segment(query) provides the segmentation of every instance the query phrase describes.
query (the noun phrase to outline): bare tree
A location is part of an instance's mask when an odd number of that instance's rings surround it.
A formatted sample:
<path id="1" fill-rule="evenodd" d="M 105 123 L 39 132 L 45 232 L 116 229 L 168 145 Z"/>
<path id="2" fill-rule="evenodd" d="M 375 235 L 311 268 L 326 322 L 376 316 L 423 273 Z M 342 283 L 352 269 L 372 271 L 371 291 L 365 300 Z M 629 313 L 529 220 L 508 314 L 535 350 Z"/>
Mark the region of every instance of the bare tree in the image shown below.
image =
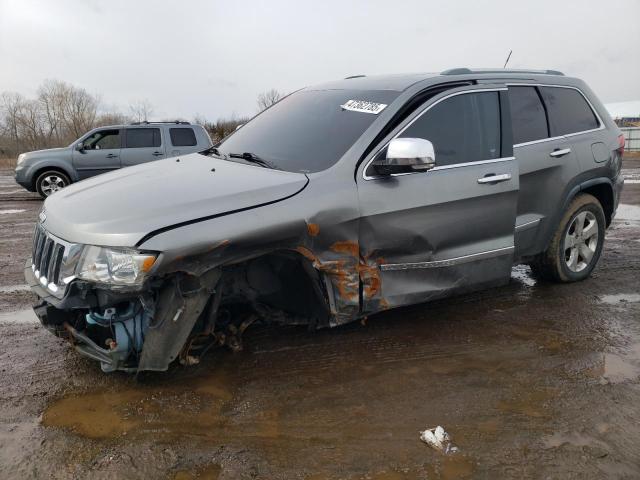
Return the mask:
<path id="1" fill-rule="evenodd" d="M 5 92 L 0 96 L 0 109 L 3 118 L 2 123 L 3 134 L 10 139 L 17 153 L 20 149 L 20 136 L 19 127 L 20 121 L 19 119 L 22 106 L 25 100 L 19 93 Z"/>
<path id="2" fill-rule="evenodd" d="M 38 90 L 38 99 L 44 124 L 43 129 L 46 139 L 47 145 L 53 145 L 63 143 L 67 140 L 63 125 L 64 119 L 64 102 L 69 85 L 57 80 L 45 80 Z"/>
<path id="3" fill-rule="evenodd" d="M 70 135 L 77 138 L 87 131 L 93 128 L 96 119 L 99 100 L 96 96 L 89 94 L 86 90 L 65 84 L 66 88 L 63 94 L 63 122 Z"/>
<path id="4" fill-rule="evenodd" d="M 152 115 L 154 110 L 150 102 L 146 100 L 140 100 L 131 104 L 129 107 L 130 113 L 134 121 L 140 122 L 149 121 L 149 119 Z"/>
<path id="5" fill-rule="evenodd" d="M 27 149 L 32 150 L 40 149 L 47 146 L 47 138 L 44 131 L 46 123 L 44 120 L 40 103 L 36 100 L 25 100 L 21 105 L 18 117 L 17 118 L 20 135 L 22 142 Z"/>
<path id="6" fill-rule="evenodd" d="M 2 137 L 1 142 L 5 145 L 12 144 L 11 150 L 14 155 L 26 150 L 67 144 L 95 126 L 99 101 L 98 97 L 90 94 L 85 90 L 60 81 L 48 80 L 42 84 L 35 99 L 28 100 L 18 94 L 4 92 L 0 97 L 0 133 Z"/>
<path id="7" fill-rule="evenodd" d="M 104 112 L 98 115 L 95 122 L 95 127 L 99 127 L 113 125 L 120 125 L 127 124 L 131 122 L 131 118 L 124 114 L 116 111 L 107 111 L 109 112 Z"/>
<path id="8" fill-rule="evenodd" d="M 259 111 L 263 111 L 279 101 L 283 96 L 280 92 L 273 88 L 269 90 L 262 93 L 258 95 L 257 102 Z"/>
<path id="9" fill-rule="evenodd" d="M 202 117 L 196 118 L 193 122 L 203 126 L 209 134 L 214 144 L 218 143 L 227 136 L 234 132 L 237 128 L 250 120 L 248 117 L 237 117 L 234 115 L 229 118 L 221 118 L 213 122 L 208 121 Z"/>

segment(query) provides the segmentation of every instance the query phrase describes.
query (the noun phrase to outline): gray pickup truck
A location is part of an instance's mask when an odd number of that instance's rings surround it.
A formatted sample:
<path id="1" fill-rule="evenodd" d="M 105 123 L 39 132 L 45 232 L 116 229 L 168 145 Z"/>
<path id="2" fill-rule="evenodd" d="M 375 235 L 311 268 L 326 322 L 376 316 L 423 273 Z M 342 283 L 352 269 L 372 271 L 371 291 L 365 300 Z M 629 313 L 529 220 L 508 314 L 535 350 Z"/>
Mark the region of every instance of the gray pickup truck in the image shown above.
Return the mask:
<path id="1" fill-rule="evenodd" d="M 90 131 L 67 147 L 28 152 L 19 155 L 15 172 L 15 181 L 29 191 L 36 191 L 44 198 L 74 182 L 103 173 L 124 167 L 204 150 L 212 145 L 211 139 L 205 129 L 199 125 L 192 125 L 187 122 L 141 122 L 135 124 L 99 127 Z"/>
<path id="2" fill-rule="evenodd" d="M 553 71 L 472 70 L 463 68 L 432 74 L 350 78 L 297 91 L 270 107 L 218 144 L 204 151 L 120 170 L 75 184 L 46 199 L 35 233 L 32 256 L 25 264 L 25 279 L 41 300 L 34 309 L 46 328 L 69 339 L 81 353 L 99 361 L 104 371 L 166 370 L 173 360 L 192 365 L 213 345 L 241 348 L 241 333 L 253 322 L 306 325 L 310 328 L 335 327 L 381 311 L 509 283 L 512 264 L 528 263 L 537 276 L 562 283 L 586 279 L 599 261 L 607 228 L 615 213 L 623 181 L 620 171 L 625 138 L 585 82 Z"/>

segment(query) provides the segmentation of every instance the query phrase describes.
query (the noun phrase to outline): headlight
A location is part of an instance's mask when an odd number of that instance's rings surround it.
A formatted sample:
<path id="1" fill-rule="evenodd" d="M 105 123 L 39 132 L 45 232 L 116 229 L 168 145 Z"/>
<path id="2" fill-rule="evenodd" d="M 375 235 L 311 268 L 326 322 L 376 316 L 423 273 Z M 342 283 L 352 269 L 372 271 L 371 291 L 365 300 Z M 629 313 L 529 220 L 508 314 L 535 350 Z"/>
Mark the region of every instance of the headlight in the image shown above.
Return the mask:
<path id="1" fill-rule="evenodd" d="M 20 163 L 24 160 L 25 156 L 25 154 L 23 153 L 18 156 L 16 165 L 20 165 Z"/>
<path id="2" fill-rule="evenodd" d="M 147 274 L 154 265 L 157 255 L 148 253 L 143 253 L 129 249 L 121 249 L 93 246 L 85 246 L 76 271 L 76 276 L 81 279 L 104 284 L 128 286 L 137 286 L 142 284 Z"/>

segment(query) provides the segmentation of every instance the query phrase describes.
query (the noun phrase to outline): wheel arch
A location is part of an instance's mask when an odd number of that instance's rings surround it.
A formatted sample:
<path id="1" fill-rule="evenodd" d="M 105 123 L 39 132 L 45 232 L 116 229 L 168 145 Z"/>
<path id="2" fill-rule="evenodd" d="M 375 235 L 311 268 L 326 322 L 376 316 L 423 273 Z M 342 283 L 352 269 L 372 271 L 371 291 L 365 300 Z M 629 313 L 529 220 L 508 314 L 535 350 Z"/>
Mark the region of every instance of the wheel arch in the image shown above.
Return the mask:
<path id="1" fill-rule="evenodd" d="M 32 176 L 32 185 L 33 191 L 37 191 L 37 187 L 36 183 L 41 174 L 47 171 L 56 171 L 63 174 L 69 178 L 70 183 L 73 183 L 75 180 L 72 174 L 68 170 L 61 166 L 56 164 L 50 164 L 45 166 L 39 166 L 34 172 Z"/>
<path id="2" fill-rule="evenodd" d="M 587 193 L 595 197 L 600 203 L 604 211 L 606 223 L 606 227 L 610 226 L 613 217 L 614 207 L 614 194 L 612 182 L 607 178 L 603 178 L 601 179 L 595 179 L 581 184 L 579 192 L 574 195 L 574 197 L 579 193 Z"/>

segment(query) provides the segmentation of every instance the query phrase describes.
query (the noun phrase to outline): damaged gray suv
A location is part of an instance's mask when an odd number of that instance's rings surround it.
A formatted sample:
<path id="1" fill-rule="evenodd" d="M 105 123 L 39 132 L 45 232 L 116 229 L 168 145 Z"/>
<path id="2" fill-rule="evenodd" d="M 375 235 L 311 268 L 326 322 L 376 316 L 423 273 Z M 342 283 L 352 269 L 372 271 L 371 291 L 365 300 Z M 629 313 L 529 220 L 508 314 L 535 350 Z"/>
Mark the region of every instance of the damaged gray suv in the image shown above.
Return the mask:
<path id="1" fill-rule="evenodd" d="M 432 74 L 373 77 L 358 76 L 294 92 L 212 147 L 204 151 L 112 172 L 68 187 L 47 199 L 36 227 L 32 255 L 25 265 L 26 280 L 41 300 L 34 308 L 42 323 L 57 335 L 67 337 L 79 352 L 100 362 L 104 371 L 166 370 L 173 360 L 192 365 L 215 344 L 240 349 L 242 332 L 253 322 L 306 325 L 311 329 L 341 325 L 381 311 L 508 283 L 513 264 L 528 263 L 537 276 L 561 282 L 581 281 L 591 273 L 600 257 L 606 229 L 615 213 L 623 181 L 620 172 L 624 138 L 592 91 L 582 81 L 554 71 L 472 70 L 463 68 Z"/>

